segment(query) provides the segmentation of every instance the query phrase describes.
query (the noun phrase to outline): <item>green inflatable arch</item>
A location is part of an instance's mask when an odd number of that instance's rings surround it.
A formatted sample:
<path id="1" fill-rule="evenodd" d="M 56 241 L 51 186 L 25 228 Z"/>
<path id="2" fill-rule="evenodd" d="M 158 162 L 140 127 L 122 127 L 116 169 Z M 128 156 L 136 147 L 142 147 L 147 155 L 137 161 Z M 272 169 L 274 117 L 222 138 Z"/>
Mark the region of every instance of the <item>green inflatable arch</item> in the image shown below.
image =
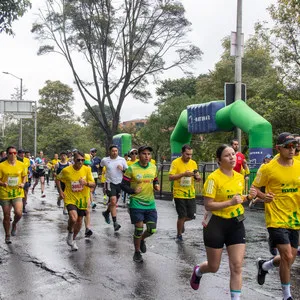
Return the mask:
<path id="1" fill-rule="evenodd" d="M 257 169 L 262 162 L 266 154 L 272 154 L 272 127 L 270 123 L 254 111 L 242 100 L 238 100 L 231 104 L 218 110 L 215 115 L 210 116 L 210 122 L 215 122 L 219 130 L 224 131 L 232 130 L 234 126 L 239 128 L 248 134 L 249 138 L 249 152 L 250 162 L 252 165 L 252 169 Z M 191 142 L 191 134 L 188 130 L 188 115 L 187 110 L 182 111 L 182 112 L 170 138 L 172 157 L 173 159 L 181 155 L 181 147 L 185 144 Z M 199 133 L 208 133 L 208 131 L 200 131 Z"/>

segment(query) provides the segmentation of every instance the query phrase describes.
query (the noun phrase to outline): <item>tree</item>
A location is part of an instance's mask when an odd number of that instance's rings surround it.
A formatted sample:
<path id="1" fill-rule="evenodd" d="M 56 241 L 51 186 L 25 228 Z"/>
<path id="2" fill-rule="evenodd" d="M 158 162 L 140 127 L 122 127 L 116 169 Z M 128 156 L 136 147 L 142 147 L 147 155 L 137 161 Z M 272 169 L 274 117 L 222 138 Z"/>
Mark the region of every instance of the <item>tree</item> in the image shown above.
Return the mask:
<path id="1" fill-rule="evenodd" d="M 300 82 L 299 78 L 300 72 L 300 53 L 299 55 L 300 47 L 300 3 L 296 0 L 277 0 L 277 4 L 272 4 L 268 9 L 273 20 L 273 23 L 269 28 L 267 23 L 261 24 L 257 24 L 256 28 L 259 33 L 270 46 L 273 54 L 276 60 L 278 70 L 283 81 L 287 88 L 286 91 L 291 99 L 300 99 Z"/>
<path id="2" fill-rule="evenodd" d="M 76 1 L 58 0 L 54 1 L 47 1 L 47 8 L 46 13 L 40 12 L 40 22 L 33 25 L 32 31 L 40 41 L 51 43 L 40 47 L 38 54 L 59 53 L 64 56 L 71 69 L 77 86 L 86 106 L 99 125 L 106 137 L 106 147 L 110 144 L 113 136 L 118 130 L 121 109 L 126 99 L 130 96 L 145 102 L 149 99 L 150 95 L 148 88 L 150 79 L 156 79 L 158 75 L 164 71 L 177 67 L 183 70 L 194 61 L 200 59 L 202 53 L 200 49 L 187 41 L 186 37 L 191 25 L 184 15 L 185 11 L 183 6 L 179 1 L 171 0 L 138 0 L 109 1 L 103 0 L 84 0 Z M 81 73 L 78 64 L 80 57 L 84 59 L 91 71 Z M 111 123 L 106 116 L 105 105 L 109 106 L 112 117 Z M 89 99 L 95 102 L 100 111 L 100 116 L 94 111 Z M 172 54 L 172 60 L 166 60 L 165 56 Z"/>
<path id="3" fill-rule="evenodd" d="M 153 147 L 154 155 L 157 159 L 159 153 L 160 157 L 163 155 L 169 157 L 170 153 L 170 136 L 175 126 L 182 111 L 189 105 L 195 103 L 194 98 L 189 98 L 186 94 L 179 96 L 175 97 L 171 97 L 165 100 L 162 104 L 158 105 L 157 110 L 151 114 L 148 120 L 147 125 L 138 132 L 139 144 L 149 144 Z"/>
<path id="4" fill-rule="evenodd" d="M 196 95 L 196 85 L 197 79 L 193 77 L 188 77 L 190 78 L 182 78 L 174 80 L 169 79 L 162 81 L 160 86 L 156 89 L 156 93 L 159 98 L 155 105 L 158 105 L 162 103 L 169 98 L 179 96 L 186 95 L 191 98 L 191 97 Z"/>
<path id="5" fill-rule="evenodd" d="M 13 21 L 17 20 L 20 17 L 22 17 L 29 7 L 30 8 L 31 8 L 31 4 L 29 0 L 20 0 L 16 1 L 8 0 L 1 0 L 0 3 L 0 33 L 4 32 L 8 34 L 13 34 L 12 25 Z"/>
<path id="6" fill-rule="evenodd" d="M 57 121 L 68 120 L 72 119 L 74 115 L 73 111 L 69 109 L 72 105 L 74 100 L 73 93 L 73 89 L 68 86 L 69 85 L 64 84 L 59 81 L 54 81 L 46 80 L 46 86 L 39 90 L 40 97 L 38 110 L 39 114 L 39 122 L 42 122 L 46 124 L 52 123 L 53 121 Z"/>

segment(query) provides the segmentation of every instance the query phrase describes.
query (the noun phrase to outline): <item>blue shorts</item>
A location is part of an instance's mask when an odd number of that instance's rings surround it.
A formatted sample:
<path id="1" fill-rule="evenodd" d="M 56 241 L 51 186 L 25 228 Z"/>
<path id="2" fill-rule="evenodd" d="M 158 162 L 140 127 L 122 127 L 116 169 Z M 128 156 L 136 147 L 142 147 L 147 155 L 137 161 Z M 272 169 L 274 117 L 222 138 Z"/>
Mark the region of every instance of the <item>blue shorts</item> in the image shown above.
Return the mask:
<path id="1" fill-rule="evenodd" d="M 130 208 L 129 211 L 132 225 L 138 223 L 142 221 L 143 223 L 152 222 L 157 223 L 157 213 L 156 209 L 152 209 L 150 210 L 144 209 Z"/>

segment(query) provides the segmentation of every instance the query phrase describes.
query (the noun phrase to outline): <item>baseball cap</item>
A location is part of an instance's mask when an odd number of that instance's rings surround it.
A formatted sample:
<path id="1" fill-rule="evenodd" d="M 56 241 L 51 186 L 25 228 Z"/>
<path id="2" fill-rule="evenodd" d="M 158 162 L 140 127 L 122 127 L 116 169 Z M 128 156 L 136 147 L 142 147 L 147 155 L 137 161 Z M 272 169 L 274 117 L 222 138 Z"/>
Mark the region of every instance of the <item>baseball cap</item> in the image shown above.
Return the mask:
<path id="1" fill-rule="evenodd" d="M 284 132 L 280 134 L 279 135 L 277 138 L 277 143 L 275 144 L 280 145 L 285 145 L 291 143 L 297 143 L 297 141 L 294 137 L 293 134 L 292 134 L 288 132 Z"/>
<path id="2" fill-rule="evenodd" d="M 91 147 L 90 152 L 97 152 L 97 149 L 96 148 L 92 148 Z"/>
<path id="3" fill-rule="evenodd" d="M 137 152 L 139 151 L 135 148 L 132 148 L 129 153 L 130 154 L 135 151 Z"/>
<path id="4" fill-rule="evenodd" d="M 268 155 L 265 155 L 264 159 L 265 158 L 266 159 L 270 159 L 274 157 L 270 154 L 266 154 Z"/>
<path id="5" fill-rule="evenodd" d="M 138 153 L 139 153 L 145 150 L 149 150 L 151 153 L 153 151 L 152 147 L 148 146 L 144 145 L 146 146 L 142 146 L 138 148 Z"/>
<path id="6" fill-rule="evenodd" d="M 17 152 L 18 154 L 23 153 L 25 153 L 25 150 L 21 149 L 20 148 Z"/>

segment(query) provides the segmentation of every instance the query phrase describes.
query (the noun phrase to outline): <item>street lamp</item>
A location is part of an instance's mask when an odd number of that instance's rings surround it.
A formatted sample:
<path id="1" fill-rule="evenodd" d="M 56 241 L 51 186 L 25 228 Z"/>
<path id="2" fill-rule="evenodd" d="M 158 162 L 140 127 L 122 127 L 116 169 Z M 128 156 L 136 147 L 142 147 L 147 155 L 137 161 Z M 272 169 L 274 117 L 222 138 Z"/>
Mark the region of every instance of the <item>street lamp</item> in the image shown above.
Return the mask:
<path id="1" fill-rule="evenodd" d="M 23 86 L 23 79 L 9 72 L 4 71 L 1 73 L 8 75 L 10 75 L 18 79 L 19 81 L 20 79 L 20 99 L 22 102 Z M 22 118 L 20 118 L 20 122 L 19 139 L 19 149 L 23 148 L 22 147 Z"/>

